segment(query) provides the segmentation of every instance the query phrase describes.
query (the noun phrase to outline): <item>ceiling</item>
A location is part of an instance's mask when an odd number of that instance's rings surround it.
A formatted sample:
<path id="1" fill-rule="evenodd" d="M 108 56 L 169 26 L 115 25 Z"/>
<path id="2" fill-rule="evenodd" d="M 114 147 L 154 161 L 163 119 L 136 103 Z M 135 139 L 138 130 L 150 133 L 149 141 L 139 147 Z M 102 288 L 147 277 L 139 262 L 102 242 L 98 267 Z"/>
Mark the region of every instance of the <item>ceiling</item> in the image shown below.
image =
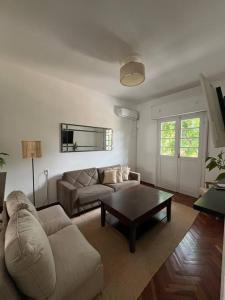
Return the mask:
<path id="1" fill-rule="evenodd" d="M 0 57 L 35 69 L 40 72 L 88 87 L 110 95 L 136 103 L 174 92 L 186 88 L 195 86 L 198 80 L 198 74 L 201 72 L 214 79 L 225 74 L 225 0 L 220 0 L 153 0 L 47 0 L 43 1 L 19 0 L 0 0 Z M 146 81 L 138 87 L 125 87 L 119 84 L 119 75 L 120 63 L 128 56 L 136 53 L 140 55 L 146 68 Z"/>

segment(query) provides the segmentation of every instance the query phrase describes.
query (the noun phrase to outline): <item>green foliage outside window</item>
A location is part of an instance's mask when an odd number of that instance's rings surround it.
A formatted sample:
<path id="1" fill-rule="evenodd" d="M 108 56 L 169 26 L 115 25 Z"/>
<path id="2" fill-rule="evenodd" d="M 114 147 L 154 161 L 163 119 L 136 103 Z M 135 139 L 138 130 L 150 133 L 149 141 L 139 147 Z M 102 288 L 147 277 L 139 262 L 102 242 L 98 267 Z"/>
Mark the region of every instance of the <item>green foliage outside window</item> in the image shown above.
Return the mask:
<path id="1" fill-rule="evenodd" d="M 199 136 L 199 128 L 194 128 L 186 129 L 182 128 L 181 131 L 181 138 L 198 138 Z"/>
<path id="2" fill-rule="evenodd" d="M 183 120 L 181 122 L 181 127 L 180 148 L 180 156 L 183 157 L 197 158 L 198 156 L 199 146 L 200 126 L 200 118 L 193 118 L 189 119 Z"/>
<path id="3" fill-rule="evenodd" d="M 182 128 L 199 128 L 200 126 L 200 118 L 192 118 L 190 119 L 182 120 L 181 125 Z"/>
<path id="4" fill-rule="evenodd" d="M 160 153 L 161 155 L 174 156 L 175 154 L 175 140 L 176 126 L 176 122 L 174 121 L 171 121 L 167 122 L 162 122 L 161 125 L 161 146 Z"/>
<path id="5" fill-rule="evenodd" d="M 198 157 L 199 147 L 200 125 L 200 118 L 190 118 L 192 119 L 181 120 L 181 124 L 180 147 L 180 157 L 187 157 L 194 158 Z M 160 153 L 161 155 L 174 156 L 176 147 L 176 121 L 170 121 L 166 122 L 161 122 L 161 144 Z"/>
<path id="6" fill-rule="evenodd" d="M 176 122 L 174 121 L 168 121 L 170 122 L 165 122 L 161 123 L 161 130 L 167 130 L 165 131 L 171 130 L 175 130 L 176 124 Z"/>

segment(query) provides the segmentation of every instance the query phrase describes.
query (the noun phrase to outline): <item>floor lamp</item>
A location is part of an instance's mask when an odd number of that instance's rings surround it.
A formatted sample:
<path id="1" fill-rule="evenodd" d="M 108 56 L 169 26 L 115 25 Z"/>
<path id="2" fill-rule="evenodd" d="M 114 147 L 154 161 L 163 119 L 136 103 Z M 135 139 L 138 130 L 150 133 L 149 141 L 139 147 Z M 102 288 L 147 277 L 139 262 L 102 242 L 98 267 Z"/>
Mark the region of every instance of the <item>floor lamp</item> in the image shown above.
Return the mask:
<path id="1" fill-rule="evenodd" d="M 35 193 L 34 176 L 34 158 L 39 158 L 42 156 L 41 149 L 41 141 L 22 141 L 22 157 L 25 159 L 31 158 L 32 160 L 32 170 L 33 188 L 33 201 L 35 207 Z"/>

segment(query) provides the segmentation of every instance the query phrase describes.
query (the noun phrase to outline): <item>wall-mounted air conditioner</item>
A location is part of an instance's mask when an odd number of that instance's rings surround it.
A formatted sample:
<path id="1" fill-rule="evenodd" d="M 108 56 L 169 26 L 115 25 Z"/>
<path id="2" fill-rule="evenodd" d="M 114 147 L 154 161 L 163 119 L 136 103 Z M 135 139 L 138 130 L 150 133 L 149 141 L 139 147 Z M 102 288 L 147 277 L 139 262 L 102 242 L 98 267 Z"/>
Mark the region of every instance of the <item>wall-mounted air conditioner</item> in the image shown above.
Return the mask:
<path id="1" fill-rule="evenodd" d="M 122 118 L 125 118 L 133 120 L 138 120 L 139 118 L 139 113 L 137 111 L 122 107 L 115 106 L 115 111 L 116 115 Z"/>

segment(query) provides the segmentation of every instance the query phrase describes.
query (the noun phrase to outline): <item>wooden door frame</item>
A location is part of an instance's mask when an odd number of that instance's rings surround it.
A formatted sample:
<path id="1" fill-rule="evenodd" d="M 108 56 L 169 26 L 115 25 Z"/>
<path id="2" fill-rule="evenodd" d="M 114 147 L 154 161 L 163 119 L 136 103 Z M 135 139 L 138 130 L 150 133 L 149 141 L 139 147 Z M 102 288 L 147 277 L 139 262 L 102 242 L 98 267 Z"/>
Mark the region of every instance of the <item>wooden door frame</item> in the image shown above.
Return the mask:
<path id="1" fill-rule="evenodd" d="M 200 138 L 201 138 L 201 142 L 200 142 L 202 147 L 201 154 L 202 157 L 201 162 L 201 177 L 200 182 L 201 186 L 205 186 L 205 160 L 207 156 L 208 148 L 208 120 L 206 112 L 202 111 L 204 112 L 199 112 L 183 114 L 175 116 L 167 117 L 158 119 L 157 122 L 157 141 L 156 162 L 156 186 L 160 186 L 159 185 L 160 178 L 159 180 L 160 172 L 160 162 L 161 164 L 160 157 L 160 126 L 161 122 L 165 121 L 180 120 L 187 115 L 187 117 L 192 115 L 195 116 L 202 116 L 201 119 L 203 122 L 203 126 Z M 177 151 L 179 151 L 179 149 L 177 143 L 179 143 L 179 139 L 177 139 L 176 143 L 176 147 L 175 151 L 176 155 L 178 155 Z M 178 192 L 180 185 L 180 184 L 177 179 L 176 188 Z M 177 176 L 178 178 L 179 167 L 177 162 Z M 176 133 L 177 135 L 177 130 L 180 131 L 180 129 L 178 125 L 176 129 Z"/>

